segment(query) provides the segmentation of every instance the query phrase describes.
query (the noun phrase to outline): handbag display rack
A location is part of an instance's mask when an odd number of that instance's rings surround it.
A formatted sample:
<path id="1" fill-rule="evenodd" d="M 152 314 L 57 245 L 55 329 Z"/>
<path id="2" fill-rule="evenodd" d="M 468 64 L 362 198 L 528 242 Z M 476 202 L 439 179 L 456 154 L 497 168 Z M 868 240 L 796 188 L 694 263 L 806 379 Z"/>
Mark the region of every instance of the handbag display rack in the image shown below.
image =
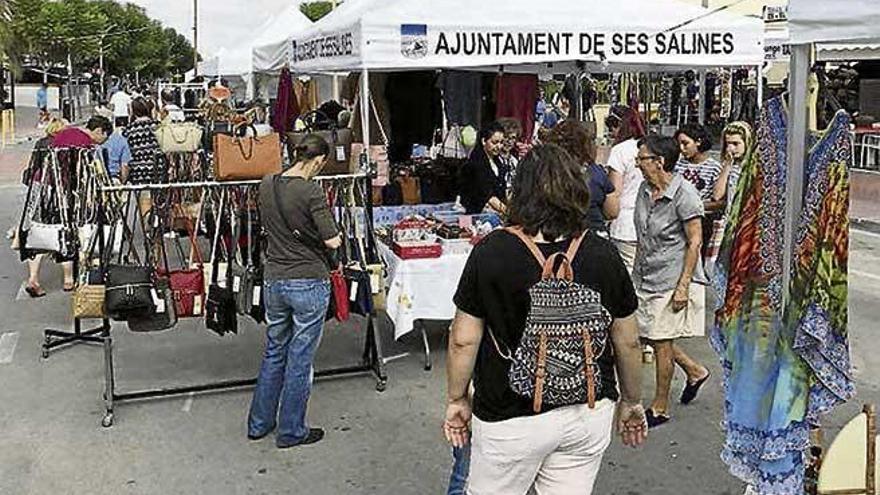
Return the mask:
<path id="1" fill-rule="evenodd" d="M 78 283 L 83 277 L 83 255 L 88 253 L 91 236 L 84 235 L 93 225 L 93 215 L 100 185 L 110 183 L 103 165 L 96 161 L 94 151 L 80 148 L 56 148 L 45 154 L 43 163 L 28 178 L 28 191 L 19 228 L 19 238 L 22 260 L 27 259 L 31 253 L 54 253 L 72 261 L 74 280 Z M 83 343 L 103 344 L 103 334 L 109 330 L 109 321 L 99 316 L 83 316 L 74 315 L 72 331 L 56 329 L 45 329 L 40 355 L 46 360 L 54 349 Z M 82 323 L 86 319 L 101 319 L 101 326 L 84 331 Z M 95 294 L 86 295 L 88 289 L 79 293 L 80 301 L 74 292 L 75 303 L 84 301 Z M 28 240 L 28 236 L 36 234 L 35 226 L 39 228 L 41 238 Z M 52 213 L 47 215 L 43 212 L 44 208 Z M 41 222 L 33 221 L 39 215 Z"/>
<path id="2" fill-rule="evenodd" d="M 104 400 L 105 412 L 101 423 L 103 427 L 113 426 L 116 403 L 212 391 L 231 390 L 254 386 L 256 382 L 255 378 L 222 381 L 178 387 L 148 389 L 135 391 L 118 392 L 114 364 L 114 347 L 109 324 L 102 328 L 101 336 L 104 352 Z M 228 182 L 202 182 L 144 185 L 114 186 L 103 187 L 98 206 L 98 235 L 102 238 L 98 244 L 101 250 L 105 249 L 103 224 L 108 216 L 104 201 L 119 194 L 129 194 L 149 191 L 151 195 L 190 192 L 201 189 L 203 197 L 211 193 L 218 193 L 221 198 L 219 212 L 227 212 L 238 208 L 222 208 L 222 203 L 237 192 L 259 185 L 260 181 L 232 181 Z M 366 317 L 366 327 L 363 350 L 360 361 L 354 365 L 315 371 L 315 377 L 325 377 L 346 375 L 373 374 L 376 380 L 376 391 L 384 391 L 387 385 L 386 360 L 383 355 L 380 337 L 377 332 L 376 314 L 372 307 Z M 369 191 L 371 187 L 371 178 L 363 174 L 323 176 L 315 179 L 324 184 L 332 184 L 331 188 L 347 184 L 355 184 L 361 191 Z M 371 223 L 372 210 L 369 195 L 365 193 L 367 224 Z M 235 261 L 235 254 L 232 248 L 227 251 L 226 260 Z M 219 244 L 215 234 L 212 252 L 217 249 Z M 219 226 L 222 218 L 214 218 L 213 222 Z M 212 265 L 217 266 L 217 259 L 212 255 Z M 232 271 L 227 267 L 227 284 Z M 229 225 L 235 225 L 235 219 L 229 218 Z M 248 198 L 246 192 L 238 197 Z M 237 225 L 233 232 L 239 232 Z M 217 280 L 216 274 L 212 279 Z"/>

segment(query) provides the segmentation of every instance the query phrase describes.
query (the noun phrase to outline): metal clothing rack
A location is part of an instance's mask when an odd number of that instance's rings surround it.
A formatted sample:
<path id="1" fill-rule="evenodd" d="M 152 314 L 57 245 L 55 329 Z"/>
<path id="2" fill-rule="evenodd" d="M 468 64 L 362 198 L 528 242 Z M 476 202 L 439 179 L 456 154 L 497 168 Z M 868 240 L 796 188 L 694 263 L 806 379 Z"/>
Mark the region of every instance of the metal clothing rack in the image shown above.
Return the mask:
<path id="1" fill-rule="evenodd" d="M 104 392 L 103 396 L 105 411 L 101 424 L 105 428 L 113 426 L 116 404 L 121 402 L 166 397 L 199 392 L 231 390 L 255 386 L 256 378 L 221 381 L 180 387 L 152 388 L 121 393 L 117 390 L 115 374 L 113 340 L 110 333 L 110 323 L 101 328 L 101 339 L 104 351 Z M 369 373 L 376 377 L 376 391 L 383 392 L 387 386 L 386 360 L 383 355 L 380 337 L 377 332 L 377 320 L 375 311 L 367 319 L 364 347 L 360 362 L 350 366 L 320 370 L 315 372 L 315 377 L 331 377 Z M 98 205 L 98 215 L 99 249 L 102 255 L 105 248 L 104 231 L 105 214 L 103 201 L 104 193 L 201 188 L 215 188 L 248 186 L 257 185 L 261 181 L 237 181 L 235 182 L 207 182 L 172 184 L 114 186 L 102 188 Z M 318 177 L 314 179 L 324 181 L 333 180 L 337 181 L 366 179 L 371 182 L 370 176 L 364 174 L 330 176 Z M 372 205 L 369 193 L 367 199 L 367 214 L 372 216 Z"/>
<path id="2" fill-rule="evenodd" d="M 73 331 L 68 331 L 56 329 L 44 329 L 44 338 L 41 347 L 41 355 L 43 359 L 48 359 L 52 351 L 58 348 L 85 343 L 100 344 L 104 341 L 102 336 L 105 329 L 109 329 L 110 323 L 107 319 L 102 319 L 102 326 L 83 331 L 81 318 L 75 317 L 73 324 Z M 83 151 L 83 148 L 69 147 L 62 148 L 54 148 L 45 152 L 50 153 Z M 73 275 L 75 281 L 79 279 L 79 254 L 72 260 L 73 266 Z M 70 194 L 69 202 L 73 200 L 73 195 Z M 78 224 L 78 221 L 73 221 L 74 225 Z M 65 194 L 71 193 L 66 190 Z"/>

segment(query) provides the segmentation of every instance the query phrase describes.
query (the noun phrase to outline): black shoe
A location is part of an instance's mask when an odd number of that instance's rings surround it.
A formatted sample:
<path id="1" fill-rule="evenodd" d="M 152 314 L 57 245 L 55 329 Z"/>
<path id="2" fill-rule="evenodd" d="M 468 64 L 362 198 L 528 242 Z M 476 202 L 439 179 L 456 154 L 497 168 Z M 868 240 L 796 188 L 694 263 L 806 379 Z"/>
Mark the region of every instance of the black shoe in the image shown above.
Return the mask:
<path id="1" fill-rule="evenodd" d="M 651 429 L 666 423 L 670 421 L 671 418 L 667 415 L 655 414 L 652 409 L 647 409 L 645 412 L 648 428 Z"/>
<path id="2" fill-rule="evenodd" d="M 695 400 L 700 389 L 708 380 L 712 374 L 708 371 L 705 377 L 692 384 L 687 383 L 681 395 L 680 400 L 681 404 L 685 405 L 689 404 Z"/>
<path id="3" fill-rule="evenodd" d="M 271 429 L 264 433 L 257 435 L 253 435 L 249 433 L 247 436 L 248 439 L 252 441 L 257 441 L 262 439 L 269 435 L 273 430 Z"/>
<path id="4" fill-rule="evenodd" d="M 319 428 L 311 428 L 306 438 L 297 442 L 289 443 L 282 440 L 276 440 L 276 446 L 280 449 L 284 449 L 302 445 L 308 445 L 316 443 L 320 441 L 324 438 L 325 434 L 324 430 Z"/>

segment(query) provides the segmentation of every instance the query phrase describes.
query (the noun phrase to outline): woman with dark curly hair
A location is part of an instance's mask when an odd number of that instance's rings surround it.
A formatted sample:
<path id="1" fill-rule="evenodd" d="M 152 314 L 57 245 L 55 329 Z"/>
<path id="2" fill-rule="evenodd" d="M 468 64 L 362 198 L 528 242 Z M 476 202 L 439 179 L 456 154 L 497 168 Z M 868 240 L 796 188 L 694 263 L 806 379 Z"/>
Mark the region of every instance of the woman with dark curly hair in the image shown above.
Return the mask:
<path id="1" fill-rule="evenodd" d="M 603 167 L 595 162 L 595 132 L 584 124 L 573 120 L 566 120 L 554 127 L 545 140 L 549 143 L 555 144 L 566 150 L 576 161 L 584 166 L 587 174 L 590 193 L 590 199 L 588 217 L 588 227 L 606 238 L 608 234 L 608 221 L 613 220 L 618 216 L 620 209 L 620 194 L 615 189 Z"/>
<path id="2" fill-rule="evenodd" d="M 467 491 L 470 495 L 527 493 L 533 486 L 537 493 L 591 493 L 615 424 L 624 444 L 637 447 L 647 436 L 646 416 L 640 402 L 641 371 L 640 350 L 634 314 L 638 303 L 626 268 L 612 244 L 587 228 L 589 192 L 583 166 L 557 145 L 536 146 L 519 165 L 510 202 L 509 227 L 486 236 L 473 250 L 462 275 L 454 301 L 458 309 L 450 334 L 447 368 L 447 408 L 443 427 L 447 440 L 457 448 L 473 442 Z M 529 291 L 541 280 L 543 267 L 538 260 L 566 251 L 570 256 L 572 281 L 595 297 L 568 307 L 558 316 L 566 319 L 585 308 L 608 317 L 597 323 L 596 371 L 594 408 L 587 397 L 583 403 L 551 405 L 515 392 L 509 380 L 513 351 L 517 349 L 526 330 L 527 316 L 534 308 Z M 468 386 L 474 378 L 473 402 L 469 401 Z"/>
<path id="3" fill-rule="evenodd" d="M 706 214 L 703 220 L 703 250 L 702 255 L 705 259 L 707 254 L 706 249 L 710 246 L 715 226 L 715 222 L 720 219 L 726 204 L 725 200 L 713 200 L 714 189 L 722 173 L 722 165 L 708 154 L 712 147 L 712 138 L 704 126 L 692 124 L 688 124 L 679 129 L 673 137 L 679 146 L 681 156 L 675 168 L 675 172 L 679 174 L 696 188 L 703 202 Z"/>

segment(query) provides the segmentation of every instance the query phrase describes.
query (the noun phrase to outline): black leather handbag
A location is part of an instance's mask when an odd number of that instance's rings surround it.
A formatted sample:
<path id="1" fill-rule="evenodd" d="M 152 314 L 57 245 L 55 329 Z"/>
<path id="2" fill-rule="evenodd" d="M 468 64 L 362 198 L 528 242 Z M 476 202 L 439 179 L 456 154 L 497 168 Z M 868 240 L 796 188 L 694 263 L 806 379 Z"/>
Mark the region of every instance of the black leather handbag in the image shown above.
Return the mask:
<path id="1" fill-rule="evenodd" d="M 120 321 L 127 321 L 130 317 L 144 316 L 156 310 L 152 294 L 155 288 L 153 268 L 147 264 L 140 264 L 134 245 L 134 234 L 125 226 L 123 243 L 129 240 L 128 254 L 123 264 L 123 249 L 120 250 L 116 263 L 108 263 L 104 274 L 106 291 L 105 302 L 105 313 L 112 319 Z M 143 227 L 143 217 L 140 221 Z M 129 258 L 133 258 L 133 264 Z"/>
<path id="2" fill-rule="evenodd" d="M 156 290 L 155 294 L 159 302 L 154 311 L 142 315 L 130 317 L 127 322 L 129 331 L 143 333 L 156 332 L 170 329 L 177 325 L 178 319 L 176 312 L 173 295 L 168 278 L 161 278 L 156 281 Z"/>
<path id="3" fill-rule="evenodd" d="M 219 284 L 219 254 L 221 225 L 217 225 L 212 248 L 212 273 L 205 306 L 206 324 L 209 329 L 221 336 L 231 333 L 237 333 L 237 318 L 236 303 L 232 285 L 233 281 L 233 269 L 227 269 L 225 288 Z M 221 197 L 219 211 L 222 212 L 225 202 L 226 190 Z M 233 228 L 232 243 L 236 244 L 237 231 Z M 231 255 L 226 258 L 231 260 Z"/>
<path id="4" fill-rule="evenodd" d="M 128 321 L 129 331 L 142 333 L 163 331 L 175 327 L 178 321 L 174 297 L 170 282 L 167 277 L 158 277 L 154 279 L 155 289 L 150 293 L 155 307 L 154 311 L 141 315 L 130 317 Z M 168 215 L 158 215 L 154 212 L 162 209 L 158 204 L 154 202 L 154 211 L 151 215 L 155 219 L 153 235 L 159 239 L 154 239 L 158 246 L 164 266 L 164 273 L 168 275 L 169 269 L 164 241 L 165 224 Z M 148 233 L 144 233 L 148 264 L 151 250 Z"/>

